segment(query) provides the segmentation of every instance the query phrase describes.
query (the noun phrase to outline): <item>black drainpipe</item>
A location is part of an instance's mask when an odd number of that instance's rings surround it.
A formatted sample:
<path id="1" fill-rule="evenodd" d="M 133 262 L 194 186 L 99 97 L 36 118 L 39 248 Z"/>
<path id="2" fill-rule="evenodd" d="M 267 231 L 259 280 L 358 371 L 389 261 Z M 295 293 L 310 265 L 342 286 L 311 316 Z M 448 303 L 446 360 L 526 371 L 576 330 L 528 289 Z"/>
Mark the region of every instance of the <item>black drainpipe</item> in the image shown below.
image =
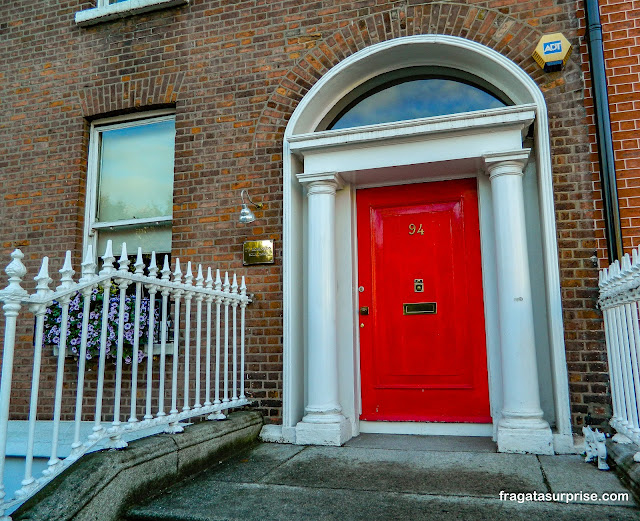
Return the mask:
<path id="1" fill-rule="evenodd" d="M 614 153 L 612 139 L 605 67 L 599 6 L 598 0 L 585 0 L 587 28 L 587 42 L 590 64 L 596 125 L 596 136 L 599 160 L 605 229 L 609 262 L 622 258 L 623 254 L 622 239 L 616 177 Z"/>

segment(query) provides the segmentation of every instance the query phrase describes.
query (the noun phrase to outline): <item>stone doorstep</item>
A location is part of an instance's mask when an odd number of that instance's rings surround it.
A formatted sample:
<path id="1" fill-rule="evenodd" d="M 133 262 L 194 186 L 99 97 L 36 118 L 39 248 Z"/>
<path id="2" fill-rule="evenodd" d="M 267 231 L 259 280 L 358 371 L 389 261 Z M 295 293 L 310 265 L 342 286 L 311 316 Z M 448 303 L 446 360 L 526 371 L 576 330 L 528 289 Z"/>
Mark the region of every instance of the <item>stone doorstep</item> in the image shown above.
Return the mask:
<path id="1" fill-rule="evenodd" d="M 617 443 L 608 438 L 606 442 L 607 450 L 608 462 L 620 479 L 628 488 L 632 493 L 636 501 L 640 504 L 640 463 L 634 461 L 634 456 L 639 450 L 636 444 L 623 444 Z"/>
<path id="2" fill-rule="evenodd" d="M 218 462 L 255 442 L 263 424 L 262 416 L 258 412 L 240 411 L 229 415 L 228 420 L 219 422 L 203 422 L 190 426 L 181 434 L 161 434 L 133 441 L 126 450 L 112 451 L 105 450 L 86 455 L 72 465 L 18 509 L 12 516 L 14 521 L 117 521 L 125 509 L 135 503 L 140 502 L 183 479 Z"/>

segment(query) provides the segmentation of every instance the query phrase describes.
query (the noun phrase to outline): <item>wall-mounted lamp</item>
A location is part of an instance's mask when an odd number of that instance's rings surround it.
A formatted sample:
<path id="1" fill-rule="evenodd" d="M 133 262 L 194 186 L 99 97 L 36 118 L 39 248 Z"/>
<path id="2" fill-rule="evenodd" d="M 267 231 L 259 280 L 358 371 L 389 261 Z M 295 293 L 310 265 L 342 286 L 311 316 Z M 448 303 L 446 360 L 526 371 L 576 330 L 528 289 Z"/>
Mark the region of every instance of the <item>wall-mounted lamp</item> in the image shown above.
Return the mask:
<path id="1" fill-rule="evenodd" d="M 249 224 L 257 219 L 251 209 L 249 209 L 247 203 L 244 202 L 244 198 L 245 192 L 250 203 L 258 209 L 262 209 L 263 205 L 262 203 L 256 203 L 252 201 L 246 189 L 241 190 L 242 208 L 240 214 L 239 222 L 242 224 Z"/>

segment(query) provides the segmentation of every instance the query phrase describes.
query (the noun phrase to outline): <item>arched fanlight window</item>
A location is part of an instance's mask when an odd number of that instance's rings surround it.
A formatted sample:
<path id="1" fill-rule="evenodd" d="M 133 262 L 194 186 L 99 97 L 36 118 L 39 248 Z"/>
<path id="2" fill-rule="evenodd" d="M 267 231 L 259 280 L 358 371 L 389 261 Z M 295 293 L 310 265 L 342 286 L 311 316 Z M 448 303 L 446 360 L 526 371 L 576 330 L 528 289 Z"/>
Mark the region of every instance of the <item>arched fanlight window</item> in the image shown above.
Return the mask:
<path id="1" fill-rule="evenodd" d="M 439 70 L 420 68 L 410 68 L 383 75 L 366 82 L 349 95 L 325 117 L 318 130 L 343 129 L 375 124 L 468 112 L 502 107 L 513 104 L 507 98 L 481 79 L 446 69 Z"/>

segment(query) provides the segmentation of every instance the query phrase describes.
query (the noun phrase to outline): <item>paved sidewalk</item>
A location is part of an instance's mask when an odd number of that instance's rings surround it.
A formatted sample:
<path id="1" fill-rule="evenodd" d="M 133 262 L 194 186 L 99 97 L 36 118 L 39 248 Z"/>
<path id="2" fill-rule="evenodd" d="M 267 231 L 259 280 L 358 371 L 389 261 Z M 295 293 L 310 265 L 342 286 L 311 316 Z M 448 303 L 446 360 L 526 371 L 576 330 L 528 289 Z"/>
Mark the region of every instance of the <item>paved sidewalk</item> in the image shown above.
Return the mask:
<path id="1" fill-rule="evenodd" d="M 639 520 L 640 512 L 631 499 L 620 501 L 588 501 L 577 499 L 569 503 L 502 501 L 499 496 L 501 491 L 508 493 L 628 493 L 612 472 L 603 472 L 584 462 L 581 456 L 540 456 L 497 453 L 490 439 L 443 437 L 362 435 L 341 447 L 306 447 L 272 444 L 259 444 L 166 491 L 155 499 L 131 510 L 127 518 L 131 521 L 156 520 L 187 521 L 271 521 L 300 520 L 328 521 L 419 520 L 524 520 L 541 519 L 568 520 Z"/>

